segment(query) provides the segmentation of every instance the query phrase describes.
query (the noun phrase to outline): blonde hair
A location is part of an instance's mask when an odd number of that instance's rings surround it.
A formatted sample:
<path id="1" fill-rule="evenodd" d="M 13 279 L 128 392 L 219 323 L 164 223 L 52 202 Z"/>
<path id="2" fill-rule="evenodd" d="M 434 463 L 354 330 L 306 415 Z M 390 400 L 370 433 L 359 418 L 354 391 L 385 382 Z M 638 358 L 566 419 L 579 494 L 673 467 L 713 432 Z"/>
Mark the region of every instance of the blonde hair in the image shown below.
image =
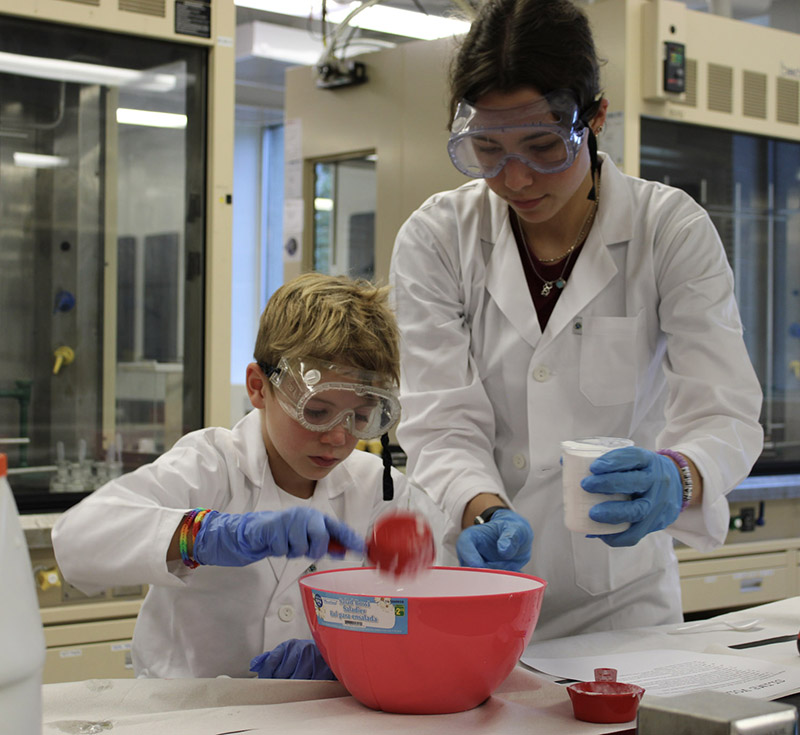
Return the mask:
<path id="1" fill-rule="evenodd" d="M 313 272 L 301 275 L 284 284 L 272 295 L 261 317 L 254 353 L 256 362 L 276 366 L 281 357 L 300 357 L 313 358 L 376 372 L 399 383 L 399 354 L 397 322 L 388 302 L 389 287 L 378 287 L 366 279 L 354 279 L 344 276 L 331 276 Z"/>

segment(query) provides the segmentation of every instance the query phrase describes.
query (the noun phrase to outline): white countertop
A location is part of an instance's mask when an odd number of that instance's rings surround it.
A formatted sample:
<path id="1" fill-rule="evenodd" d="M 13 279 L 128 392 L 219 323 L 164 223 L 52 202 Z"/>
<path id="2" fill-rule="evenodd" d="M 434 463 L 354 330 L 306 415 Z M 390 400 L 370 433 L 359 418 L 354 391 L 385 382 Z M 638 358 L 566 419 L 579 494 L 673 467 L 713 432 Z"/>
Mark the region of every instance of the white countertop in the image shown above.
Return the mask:
<path id="1" fill-rule="evenodd" d="M 590 735 L 609 732 L 608 726 L 587 725 L 574 720 L 565 688 L 542 679 L 518 666 L 495 694 L 481 706 L 467 712 L 445 715 L 399 715 L 370 710 L 354 700 L 338 682 L 323 682 L 216 679 L 180 680 L 93 680 L 75 683 L 44 685 L 44 735 L 97 732 L 112 735 L 217 735 L 231 732 L 332 735 L 435 733 L 439 735 L 464 735 L 468 733 L 583 733 Z"/>
<path id="2" fill-rule="evenodd" d="M 486 703 L 468 712 L 445 715 L 397 715 L 369 710 L 350 696 L 338 682 L 237 679 L 100 680 L 44 685 L 43 690 L 43 735 L 62 735 L 66 733 L 107 733 L 111 735 L 217 735 L 232 733 L 318 733 L 326 735 L 380 735 L 416 733 L 467 735 L 471 733 L 567 735 L 595 735 L 632 730 L 634 724 L 595 725 L 574 720 L 566 688 L 519 665 Z M 728 619 L 760 617 L 764 625 L 746 632 L 715 629 L 691 634 L 669 635 L 670 626 L 593 634 L 537 643 L 528 648 L 538 656 L 552 658 L 669 648 L 756 658 L 796 667 L 800 662 L 795 642 L 729 650 L 728 645 L 795 633 L 800 629 L 800 596 L 722 616 Z"/>
<path id="3" fill-rule="evenodd" d="M 679 635 L 671 634 L 680 625 L 671 625 L 589 634 L 540 642 L 536 642 L 535 635 L 525 654 L 545 658 L 563 658 L 575 656 L 588 656 L 609 652 L 620 653 L 661 649 L 682 649 L 696 652 L 744 656 L 786 665 L 800 666 L 800 657 L 795 641 L 742 649 L 729 649 L 730 645 L 763 640 L 774 637 L 792 634 L 796 636 L 800 630 L 800 597 L 794 597 L 722 615 L 715 619 L 741 621 L 757 618 L 761 621 L 756 627 L 746 631 L 734 631 L 721 626 L 684 633 Z"/>

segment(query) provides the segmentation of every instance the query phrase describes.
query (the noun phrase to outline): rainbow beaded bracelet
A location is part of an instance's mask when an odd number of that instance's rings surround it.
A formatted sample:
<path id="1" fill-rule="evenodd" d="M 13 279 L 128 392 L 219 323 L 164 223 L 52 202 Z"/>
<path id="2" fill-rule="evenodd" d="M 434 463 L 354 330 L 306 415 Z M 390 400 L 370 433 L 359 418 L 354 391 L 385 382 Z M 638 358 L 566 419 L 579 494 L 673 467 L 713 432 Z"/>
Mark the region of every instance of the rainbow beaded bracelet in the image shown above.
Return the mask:
<path id="1" fill-rule="evenodd" d="M 179 549 L 184 565 L 191 569 L 195 568 L 201 564 L 192 556 L 188 553 L 188 539 L 191 531 L 192 540 L 193 544 L 203 520 L 206 515 L 210 512 L 209 509 L 197 508 L 186 513 L 183 520 L 180 528 L 179 541 Z"/>

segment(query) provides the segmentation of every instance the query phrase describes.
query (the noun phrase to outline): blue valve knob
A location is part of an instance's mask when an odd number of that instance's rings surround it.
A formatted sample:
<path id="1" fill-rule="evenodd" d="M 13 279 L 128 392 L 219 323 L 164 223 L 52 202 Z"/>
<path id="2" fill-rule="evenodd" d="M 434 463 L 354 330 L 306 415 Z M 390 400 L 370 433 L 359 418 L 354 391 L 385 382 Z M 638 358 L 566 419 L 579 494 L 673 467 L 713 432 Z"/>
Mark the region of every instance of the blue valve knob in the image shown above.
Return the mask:
<path id="1" fill-rule="evenodd" d="M 55 304 L 54 313 L 58 311 L 67 312 L 74 308 L 76 299 L 74 295 L 71 292 L 63 290 L 59 290 L 55 298 Z"/>

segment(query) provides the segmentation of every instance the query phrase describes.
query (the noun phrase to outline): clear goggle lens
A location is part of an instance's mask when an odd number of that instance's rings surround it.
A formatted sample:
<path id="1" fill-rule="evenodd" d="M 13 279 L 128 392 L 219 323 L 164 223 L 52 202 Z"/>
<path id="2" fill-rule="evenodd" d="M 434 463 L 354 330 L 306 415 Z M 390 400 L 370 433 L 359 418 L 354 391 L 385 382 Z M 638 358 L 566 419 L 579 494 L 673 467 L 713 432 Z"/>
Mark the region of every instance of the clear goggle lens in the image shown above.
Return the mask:
<path id="1" fill-rule="evenodd" d="M 565 170 L 571 166 L 589 129 L 579 120 L 577 107 L 571 93 L 558 91 L 528 105 L 502 110 L 477 108 L 463 100 L 457 108 L 448 145 L 448 151 L 453 163 L 460 172 L 472 177 L 490 178 L 498 174 L 509 160 L 516 159 L 540 173 L 555 173 Z"/>
<path id="2" fill-rule="evenodd" d="M 341 424 L 355 437 L 361 439 L 375 439 L 391 429 L 399 420 L 400 406 L 395 387 L 381 387 L 375 382 L 387 385 L 378 375 L 331 364 L 325 364 L 296 359 L 290 361 L 283 357 L 277 369 L 265 369 L 276 389 L 277 400 L 286 413 L 308 429 L 320 432 L 328 431 Z M 362 381 L 366 378 L 370 382 L 357 382 L 343 381 L 343 377 L 356 377 Z"/>
<path id="3" fill-rule="evenodd" d="M 539 173 L 557 173 L 565 170 L 571 166 L 585 134 L 585 129 L 581 134 L 565 139 L 561 130 L 548 130 L 541 127 L 532 134 L 529 127 L 522 129 L 501 129 L 462 136 L 451 140 L 448 147 L 451 159 L 458 170 L 472 178 L 491 178 L 498 175 L 509 160 L 516 159 Z"/>
<path id="4" fill-rule="evenodd" d="M 388 398 L 370 391 L 356 391 L 343 387 L 327 387 L 323 384 L 294 408 L 299 415 L 301 423 L 308 428 L 318 431 L 327 431 L 341 424 L 355 437 L 363 439 L 376 438 L 390 429 L 396 422 L 396 411 Z"/>

